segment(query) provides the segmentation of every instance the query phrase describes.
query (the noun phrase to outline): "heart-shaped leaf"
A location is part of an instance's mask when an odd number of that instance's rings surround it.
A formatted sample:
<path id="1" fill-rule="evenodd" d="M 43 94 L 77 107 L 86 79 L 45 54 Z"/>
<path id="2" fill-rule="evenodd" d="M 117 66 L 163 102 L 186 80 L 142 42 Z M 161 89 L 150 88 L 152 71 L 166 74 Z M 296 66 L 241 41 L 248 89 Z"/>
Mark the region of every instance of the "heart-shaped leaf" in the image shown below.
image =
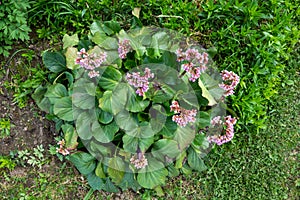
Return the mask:
<path id="1" fill-rule="evenodd" d="M 149 157 L 148 159 L 147 157 L 148 163 L 148 164 L 145 168 L 140 170 L 137 177 L 137 180 L 140 185 L 145 188 L 152 189 L 157 186 L 159 185 L 163 185 L 165 183 L 166 177 L 168 174 L 168 172 L 165 167 L 163 163 L 160 162 L 153 158 Z"/>

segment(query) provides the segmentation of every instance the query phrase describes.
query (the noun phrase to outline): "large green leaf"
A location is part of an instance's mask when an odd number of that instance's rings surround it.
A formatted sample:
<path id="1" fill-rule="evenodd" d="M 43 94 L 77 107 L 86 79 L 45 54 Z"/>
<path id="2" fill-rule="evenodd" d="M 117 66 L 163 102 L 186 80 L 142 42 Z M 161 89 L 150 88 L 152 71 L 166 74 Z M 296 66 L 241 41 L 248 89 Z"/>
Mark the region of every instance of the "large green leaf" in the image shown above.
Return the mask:
<path id="1" fill-rule="evenodd" d="M 123 179 L 122 179 L 121 183 L 118 184 L 119 187 L 123 190 L 130 188 L 134 190 L 134 191 L 138 191 L 141 187 L 136 180 L 133 173 L 131 172 L 126 172 L 124 175 Z"/>
<path id="2" fill-rule="evenodd" d="M 136 129 L 138 126 L 137 121 L 133 118 L 132 114 L 125 110 L 124 110 L 120 112 L 115 116 L 115 120 L 119 127 L 124 130 L 126 131 L 130 131 Z"/>
<path id="3" fill-rule="evenodd" d="M 42 57 L 43 63 L 44 63 L 46 68 L 47 68 L 51 71 L 55 73 L 58 73 L 63 71 L 66 70 L 66 61 L 64 55 L 59 52 L 50 52 L 46 51 L 43 55 Z"/>
<path id="4" fill-rule="evenodd" d="M 73 90 L 72 100 L 74 105 L 79 108 L 84 109 L 91 109 L 95 107 L 95 100 L 96 84 L 91 81 L 83 78 L 75 82 Z"/>
<path id="5" fill-rule="evenodd" d="M 119 23 L 115 21 L 105 21 L 104 24 L 104 30 L 108 29 L 108 28 L 112 31 L 114 32 L 110 34 L 113 34 L 118 33 L 121 29 L 121 27 Z"/>
<path id="6" fill-rule="evenodd" d="M 110 67 L 103 68 L 104 71 L 101 76 L 98 82 L 100 87 L 106 90 L 113 90 L 120 81 L 122 79 L 122 75 L 121 72 L 113 67 L 109 66 Z"/>
<path id="7" fill-rule="evenodd" d="M 54 104 L 57 99 L 62 99 L 60 98 L 68 96 L 68 94 L 67 90 L 65 86 L 59 83 L 56 84 L 48 86 L 47 92 L 45 93 L 45 97 L 48 97 L 50 102 L 53 104 Z"/>
<path id="8" fill-rule="evenodd" d="M 89 173 L 93 172 L 96 167 L 96 163 L 95 159 L 91 154 L 83 152 L 77 152 L 73 154 L 72 153 L 69 157 L 69 160 L 73 163 L 80 172 L 81 173 L 85 175 L 89 174 Z"/>
<path id="9" fill-rule="evenodd" d="M 76 131 L 72 125 L 68 124 L 65 124 L 61 126 L 62 129 L 64 134 L 64 138 L 66 143 L 65 145 L 67 149 L 68 148 L 75 149 L 76 148 L 78 144 L 77 139 L 78 139 L 78 135 Z"/>
<path id="10" fill-rule="evenodd" d="M 206 134 L 202 133 L 200 133 L 196 135 L 194 141 L 192 142 L 192 146 L 191 146 L 197 154 L 201 155 L 201 156 L 205 154 L 205 148 L 206 150 L 209 146 L 209 143 L 207 139 Z"/>
<path id="11" fill-rule="evenodd" d="M 175 167 L 175 168 L 179 169 L 182 168 L 186 158 L 187 154 L 187 152 L 186 151 L 182 151 L 182 153 L 176 158 Z"/>
<path id="12" fill-rule="evenodd" d="M 199 79 L 198 80 L 198 84 L 199 86 L 202 90 L 202 96 L 206 98 L 209 102 L 208 105 L 211 106 L 216 105 L 217 103 L 216 101 L 220 99 L 224 93 L 224 90 L 218 86 L 220 82 L 219 82 L 206 73 L 202 73 Z"/>
<path id="13" fill-rule="evenodd" d="M 112 122 L 113 118 L 113 115 L 110 113 L 103 110 L 99 109 L 99 119 L 98 117 L 99 122 L 101 122 L 103 124 L 107 124 L 111 122 Z"/>
<path id="14" fill-rule="evenodd" d="M 159 133 L 160 134 L 164 136 L 166 138 L 173 138 L 175 132 L 177 128 L 177 124 L 176 123 L 172 121 L 172 117 L 168 117 L 166 120 L 164 125 L 162 129 Z"/>
<path id="15" fill-rule="evenodd" d="M 208 126 L 210 126 L 210 116 L 207 112 L 201 111 L 200 111 L 198 115 L 200 116 L 196 119 L 196 123 L 199 129 L 200 128 L 202 129 Z"/>
<path id="16" fill-rule="evenodd" d="M 96 176 L 97 175 L 93 172 L 87 175 L 87 179 L 89 184 L 93 190 L 102 190 L 104 186 L 104 182 L 103 181 L 100 177 Z"/>
<path id="17" fill-rule="evenodd" d="M 194 130 L 190 127 L 189 126 L 183 127 L 178 126 L 178 127 L 174 134 L 174 140 L 178 142 L 180 150 L 183 150 L 191 144 L 194 139 L 195 135 L 195 130 Z"/>
<path id="18" fill-rule="evenodd" d="M 53 111 L 55 115 L 56 115 L 61 119 L 67 121 L 72 121 L 74 120 L 73 116 L 73 112 L 72 103 L 71 97 L 62 97 L 62 98 L 55 101 L 54 104 Z"/>
<path id="19" fill-rule="evenodd" d="M 156 104 L 152 106 L 149 112 L 151 118 L 150 119 L 150 123 L 152 130 L 156 133 L 162 130 L 165 125 L 167 117 L 166 114 L 165 110 L 161 105 L 157 104 Z"/>
<path id="20" fill-rule="evenodd" d="M 160 57 L 161 55 L 161 50 L 167 50 L 169 45 L 170 40 L 169 35 L 165 32 L 156 32 L 152 37 L 152 41 L 150 47 L 154 49 L 154 56 L 156 57 Z"/>
<path id="21" fill-rule="evenodd" d="M 106 181 L 104 185 L 103 190 L 107 191 L 108 192 L 114 193 L 119 192 L 118 188 L 111 182 L 110 178 L 106 178 Z"/>
<path id="22" fill-rule="evenodd" d="M 101 156 L 110 156 L 112 152 L 112 150 L 109 146 L 105 146 L 100 143 L 96 141 L 92 140 L 89 144 L 90 150 L 93 154 L 98 160 L 104 158 Z"/>
<path id="23" fill-rule="evenodd" d="M 148 106 L 150 102 L 148 100 L 144 100 L 140 97 L 138 97 L 134 89 L 127 84 L 126 85 L 128 86 L 127 101 L 126 108 L 128 111 L 135 112 L 140 112 L 144 111 L 147 106 Z"/>
<path id="24" fill-rule="evenodd" d="M 148 164 L 145 168 L 140 170 L 137 177 L 137 180 L 140 185 L 145 188 L 152 189 L 156 187 L 157 186 L 165 184 L 166 177 L 168 174 L 168 172 L 163 163 L 160 162 L 153 158 L 149 157 L 148 160 Z"/>
<path id="25" fill-rule="evenodd" d="M 71 36 L 70 36 L 67 34 L 65 34 L 62 41 L 63 41 L 63 49 L 65 49 L 69 47 L 72 47 L 78 44 L 79 40 L 78 36 L 79 35 L 75 34 Z"/>
<path id="26" fill-rule="evenodd" d="M 80 68 L 80 65 L 75 63 L 75 61 L 78 55 L 77 54 L 78 51 L 77 48 L 73 47 L 68 47 L 66 53 L 65 52 L 66 60 L 66 64 L 67 68 L 71 69 L 72 70 Z"/>
<path id="27" fill-rule="evenodd" d="M 124 30 L 122 30 L 118 33 L 118 37 L 121 41 L 125 39 L 126 39 L 130 41 L 130 44 L 133 50 L 135 50 L 138 60 L 139 58 L 140 60 L 146 51 L 146 49 L 138 40 L 134 39 L 134 38 L 131 34 L 127 34 Z"/>
<path id="28" fill-rule="evenodd" d="M 114 120 L 113 122 L 107 125 L 101 125 L 97 122 L 94 122 L 92 126 L 93 137 L 98 141 L 102 143 L 107 143 L 111 142 L 114 138 L 115 133 L 117 133 L 119 129 L 118 125 L 117 125 Z"/>
<path id="29" fill-rule="evenodd" d="M 123 145 L 125 151 L 133 153 L 136 153 L 138 148 L 143 152 L 144 152 L 153 144 L 154 140 L 154 138 L 152 137 L 145 138 L 133 137 L 126 134 L 125 134 L 122 139 L 124 144 Z"/>
<path id="30" fill-rule="evenodd" d="M 154 92 L 151 100 L 155 103 L 163 103 L 167 101 L 172 99 L 176 93 L 176 91 L 174 90 L 169 86 L 165 84 L 164 84 L 160 86 L 160 89 L 159 89 Z"/>
<path id="31" fill-rule="evenodd" d="M 193 148 L 189 148 L 188 151 L 188 163 L 190 167 L 200 172 L 206 170 L 207 168 L 204 163 L 202 159 L 200 157 L 195 151 Z"/>
<path id="32" fill-rule="evenodd" d="M 99 21 L 96 21 L 92 23 L 90 29 L 92 34 L 95 34 L 97 32 L 101 33 L 103 36 L 106 36 L 105 31 L 103 29 L 103 23 Z"/>
<path id="33" fill-rule="evenodd" d="M 99 107 L 106 112 L 112 113 L 112 91 L 106 91 L 102 94 L 104 95 L 99 99 Z"/>
<path id="34" fill-rule="evenodd" d="M 118 48 L 118 40 L 117 42 L 116 38 L 111 37 L 101 34 L 103 33 L 97 32 L 96 32 L 91 39 L 92 39 L 92 41 L 101 47 L 107 50 L 119 49 Z"/>
<path id="35" fill-rule="evenodd" d="M 41 110 L 46 112 L 49 113 L 51 104 L 48 98 L 44 96 L 47 91 L 47 87 L 39 86 L 39 87 L 35 89 L 34 94 L 33 92 L 32 97 L 38 106 Z"/>
<path id="36" fill-rule="evenodd" d="M 110 90 L 105 91 L 103 95 L 99 100 L 99 107 L 103 110 L 110 113 L 115 114 L 116 114 L 125 109 L 125 106 L 127 98 L 127 91 L 128 89 L 125 84 L 118 84 L 118 85 L 114 91 L 110 91 Z"/>
<path id="37" fill-rule="evenodd" d="M 150 124 L 151 123 L 145 122 L 141 123 L 136 127 L 136 128 L 129 130 L 126 131 L 126 134 L 131 136 L 134 137 L 145 138 L 152 137 L 155 133 L 152 128 Z"/>
<path id="38" fill-rule="evenodd" d="M 106 178 L 106 176 L 103 169 L 103 165 L 102 162 L 98 162 L 97 166 L 95 170 L 96 177 L 97 176 L 100 178 Z"/>
<path id="39" fill-rule="evenodd" d="M 92 132 L 91 128 L 93 123 L 98 121 L 94 113 L 86 112 L 82 112 L 77 118 L 76 123 L 76 127 L 79 137 L 84 140 L 88 140 L 92 138 Z"/>
<path id="40" fill-rule="evenodd" d="M 179 146 L 177 142 L 173 140 L 169 139 L 161 139 L 156 142 L 155 142 L 153 147 L 152 150 L 152 155 L 156 158 L 160 159 L 160 160 L 164 161 L 164 157 L 166 156 L 170 158 L 174 158 L 178 156 L 180 153 L 181 152 L 178 146 Z"/>
<path id="41" fill-rule="evenodd" d="M 108 163 L 108 168 L 107 170 L 108 174 L 114 183 L 118 184 L 121 183 L 122 180 L 124 176 L 125 172 L 125 164 L 123 160 L 119 157 L 113 157 L 115 158 L 111 158 Z"/>

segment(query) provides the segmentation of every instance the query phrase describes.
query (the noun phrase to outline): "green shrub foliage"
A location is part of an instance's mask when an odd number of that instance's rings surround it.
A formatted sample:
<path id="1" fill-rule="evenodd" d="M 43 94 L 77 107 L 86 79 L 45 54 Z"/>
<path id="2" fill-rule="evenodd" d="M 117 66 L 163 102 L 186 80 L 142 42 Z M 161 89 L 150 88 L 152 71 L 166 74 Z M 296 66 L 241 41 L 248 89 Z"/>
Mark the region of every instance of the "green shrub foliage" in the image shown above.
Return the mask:
<path id="1" fill-rule="evenodd" d="M 1 54 L 7 57 L 9 54 L 9 50 L 12 49 L 12 45 L 14 41 L 19 40 L 23 40 L 21 41 L 27 40 L 29 39 L 29 35 L 28 35 L 31 30 L 27 24 L 27 10 L 30 6 L 28 0 L 23 1 L 19 0 L 8 0 L 10 1 L 6 1 L 0 2 L 0 40 L 1 44 L 0 49 L 0 54 Z"/>

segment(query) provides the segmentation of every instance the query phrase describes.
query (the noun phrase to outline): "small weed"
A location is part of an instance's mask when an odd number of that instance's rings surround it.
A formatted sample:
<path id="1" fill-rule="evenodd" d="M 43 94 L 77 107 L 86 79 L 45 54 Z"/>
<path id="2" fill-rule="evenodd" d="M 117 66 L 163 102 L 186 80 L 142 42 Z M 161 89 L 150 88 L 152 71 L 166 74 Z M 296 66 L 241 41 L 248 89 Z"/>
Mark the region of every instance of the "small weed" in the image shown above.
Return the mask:
<path id="1" fill-rule="evenodd" d="M 18 164 L 24 166 L 27 164 L 28 164 L 34 167 L 35 166 L 37 166 L 40 170 L 44 164 L 47 163 L 47 160 L 45 156 L 44 155 L 44 150 L 43 145 L 39 145 L 33 149 L 33 152 L 29 152 L 29 150 L 25 150 L 19 151 L 17 152 L 18 156 Z"/>
<path id="2" fill-rule="evenodd" d="M 10 123 L 10 119 L 8 119 L 0 118 L 0 139 L 2 138 L 9 137 L 10 135 L 11 126 L 12 127 L 14 127 L 14 125 Z"/>
<path id="3" fill-rule="evenodd" d="M 0 169 L 5 169 L 5 168 L 11 171 L 12 170 L 15 168 L 16 164 L 9 156 L 1 156 L 0 154 Z"/>

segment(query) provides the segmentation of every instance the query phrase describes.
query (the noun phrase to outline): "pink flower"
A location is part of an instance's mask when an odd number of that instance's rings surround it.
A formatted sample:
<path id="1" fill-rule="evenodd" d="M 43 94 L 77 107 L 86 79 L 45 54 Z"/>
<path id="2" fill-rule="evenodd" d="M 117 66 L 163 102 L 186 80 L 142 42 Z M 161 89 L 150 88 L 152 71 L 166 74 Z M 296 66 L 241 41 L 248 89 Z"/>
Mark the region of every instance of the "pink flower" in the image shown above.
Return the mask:
<path id="1" fill-rule="evenodd" d="M 104 52 L 100 53 L 99 55 L 95 54 L 88 54 L 84 48 L 77 53 L 77 55 L 78 55 L 75 61 L 75 63 L 80 65 L 82 67 L 91 72 L 88 73 L 88 74 L 90 78 L 96 77 L 99 76 L 99 72 L 96 72 L 95 69 L 101 66 L 104 61 L 105 63 L 107 56 L 108 55 Z"/>
<path id="2" fill-rule="evenodd" d="M 223 131 L 223 126 L 225 126 L 226 127 L 225 132 L 224 136 L 220 134 L 212 136 L 208 136 L 208 138 L 207 138 L 209 142 L 213 142 L 217 144 L 217 145 L 221 145 L 230 141 L 231 141 L 234 135 L 234 124 L 236 124 L 236 118 L 232 118 L 229 114 L 229 116 L 224 117 L 225 122 L 221 120 L 221 117 L 219 116 L 216 117 L 211 120 L 211 123 L 212 127 L 220 127 Z"/>
<path id="3" fill-rule="evenodd" d="M 65 156 L 70 154 L 69 150 L 65 148 L 64 149 L 65 144 L 65 140 L 63 139 L 57 143 L 59 146 L 59 148 L 56 148 L 56 151 L 61 154 Z"/>
<path id="4" fill-rule="evenodd" d="M 170 107 L 170 111 L 174 111 L 175 113 L 172 118 L 173 121 L 176 122 L 179 126 L 184 127 L 189 123 L 194 123 L 196 120 L 195 116 L 197 115 L 197 110 L 193 109 L 194 110 L 188 110 L 181 107 L 179 105 L 177 101 L 173 101 L 171 106 Z"/>
<path id="5" fill-rule="evenodd" d="M 204 52 L 202 53 L 201 53 L 196 49 L 188 49 L 184 52 L 183 53 L 182 49 L 178 49 L 177 51 L 176 49 L 177 61 L 180 62 L 184 62 L 181 66 L 184 71 L 188 73 L 187 74 L 189 78 L 190 81 L 195 82 L 200 76 L 207 68 L 206 64 L 208 63 L 208 54 Z"/>
<path id="6" fill-rule="evenodd" d="M 118 52 L 119 56 L 121 59 L 125 59 L 127 55 L 127 53 L 131 51 L 132 49 L 132 47 L 130 45 L 130 41 L 128 39 L 124 39 L 124 40 L 119 42 Z"/>
<path id="7" fill-rule="evenodd" d="M 148 164 L 148 162 L 146 158 L 143 153 L 139 152 L 139 154 L 138 152 L 136 156 L 135 154 L 132 158 L 131 156 L 130 162 L 138 169 L 145 168 Z"/>
<path id="8" fill-rule="evenodd" d="M 133 72 L 132 74 L 128 73 L 126 75 L 126 79 L 129 84 L 134 87 L 137 88 L 136 92 L 139 96 L 143 96 L 145 92 L 147 92 L 149 88 L 149 83 L 148 79 L 153 78 L 154 78 L 154 75 L 149 68 L 145 68 L 144 72 L 144 76 L 142 76 L 141 77 L 140 72 Z"/>
<path id="9" fill-rule="evenodd" d="M 234 90 L 236 86 L 237 86 L 240 81 L 240 79 L 238 75 L 231 71 L 223 70 L 221 73 L 222 78 L 223 82 L 222 84 L 219 84 L 219 87 L 225 90 L 224 96 L 228 96 L 234 94 Z"/>

